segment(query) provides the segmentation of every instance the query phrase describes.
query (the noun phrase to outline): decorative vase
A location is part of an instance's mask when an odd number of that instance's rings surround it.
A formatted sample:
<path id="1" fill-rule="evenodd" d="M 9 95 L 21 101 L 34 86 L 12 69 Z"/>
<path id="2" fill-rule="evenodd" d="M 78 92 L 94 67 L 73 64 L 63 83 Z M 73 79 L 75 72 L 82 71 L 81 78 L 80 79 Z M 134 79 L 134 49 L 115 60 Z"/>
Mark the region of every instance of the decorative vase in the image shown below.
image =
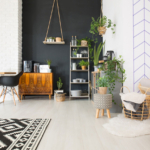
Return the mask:
<path id="1" fill-rule="evenodd" d="M 107 87 L 99 87 L 99 94 L 106 94 L 107 92 Z"/>
<path id="2" fill-rule="evenodd" d="M 86 70 L 86 66 L 82 66 L 82 70 Z"/>
<path id="3" fill-rule="evenodd" d="M 76 65 L 77 67 L 76 63 L 72 63 L 72 70 L 76 70 Z"/>

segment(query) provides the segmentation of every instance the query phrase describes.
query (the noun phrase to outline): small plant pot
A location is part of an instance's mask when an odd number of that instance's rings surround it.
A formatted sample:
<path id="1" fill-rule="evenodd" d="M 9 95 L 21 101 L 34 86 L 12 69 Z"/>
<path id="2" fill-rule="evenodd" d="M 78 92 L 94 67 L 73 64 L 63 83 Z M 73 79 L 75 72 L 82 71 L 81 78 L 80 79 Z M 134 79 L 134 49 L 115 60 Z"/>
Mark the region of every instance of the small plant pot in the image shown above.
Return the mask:
<path id="1" fill-rule="evenodd" d="M 103 38 L 103 36 L 106 32 L 106 30 L 107 30 L 105 26 L 103 27 L 98 27 L 99 35 L 101 35 Z"/>
<path id="2" fill-rule="evenodd" d="M 50 73 L 53 71 L 50 69 L 48 69 L 47 72 Z"/>
<path id="3" fill-rule="evenodd" d="M 50 42 L 50 39 L 47 39 L 47 42 Z"/>
<path id="4" fill-rule="evenodd" d="M 81 46 L 87 46 L 87 41 L 85 40 L 81 40 Z"/>
<path id="5" fill-rule="evenodd" d="M 98 71 L 99 67 L 98 69 L 98 66 L 94 66 L 94 71 Z"/>
<path id="6" fill-rule="evenodd" d="M 86 66 L 82 66 L 82 70 L 86 70 Z"/>
<path id="7" fill-rule="evenodd" d="M 48 42 L 53 42 L 53 39 L 49 39 L 50 41 Z"/>
<path id="8" fill-rule="evenodd" d="M 107 87 L 99 87 L 99 94 L 107 94 Z"/>

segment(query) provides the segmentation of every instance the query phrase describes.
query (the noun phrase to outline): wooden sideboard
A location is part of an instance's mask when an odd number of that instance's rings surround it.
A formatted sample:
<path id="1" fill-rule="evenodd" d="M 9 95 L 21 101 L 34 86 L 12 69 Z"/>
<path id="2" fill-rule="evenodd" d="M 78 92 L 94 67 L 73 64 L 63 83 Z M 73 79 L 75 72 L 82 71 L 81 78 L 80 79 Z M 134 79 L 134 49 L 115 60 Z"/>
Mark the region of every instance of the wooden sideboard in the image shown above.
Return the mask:
<path id="1" fill-rule="evenodd" d="M 22 73 L 24 74 L 20 77 L 19 84 L 19 95 L 21 95 L 21 100 L 22 98 L 22 96 L 29 95 L 49 95 L 49 99 L 51 99 L 51 95 L 53 94 L 53 73 Z"/>

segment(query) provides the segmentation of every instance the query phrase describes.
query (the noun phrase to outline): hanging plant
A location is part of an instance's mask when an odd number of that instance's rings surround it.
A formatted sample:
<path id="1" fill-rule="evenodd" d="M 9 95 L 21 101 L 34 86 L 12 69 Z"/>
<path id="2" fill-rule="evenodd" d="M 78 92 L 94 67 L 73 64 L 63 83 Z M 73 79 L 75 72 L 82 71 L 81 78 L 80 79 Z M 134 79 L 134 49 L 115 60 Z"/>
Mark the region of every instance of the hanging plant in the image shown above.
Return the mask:
<path id="1" fill-rule="evenodd" d="M 113 95 L 112 92 L 114 91 L 115 87 L 115 82 L 117 81 L 121 83 L 124 83 L 126 79 L 125 69 L 123 69 L 124 59 L 123 61 L 122 56 L 118 56 L 120 57 L 118 59 L 114 57 L 113 60 L 108 60 L 108 61 L 103 63 L 102 67 L 100 69 L 104 71 L 106 77 L 107 77 L 109 84 L 110 85 L 108 89 L 109 89 L 109 93 Z M 116 106 L 116 103 L 114 99 L 113 98 L 113 102 Z M 123 77 L 122 76 L 120 77 L 119 73 L 122 73 Z"/>
<path id="2" fill-rule="evenodd" d="M 107 28 L 111 28 L 111 29 L 113 33 L 114 34 L 115 34 L 115 30 L 114 29 L 116 26 L 116 24 L 113 24 L 111 20 L 109 18 L 108 20 L 106 16 L 102 16 L 104 17 L 100 18 L 99 22 L 100 22 L 98 29 L 99 33 L 99 35 L 103 36 L 105 33 L 107 29 Z"/>
<path id="3" fill-rule="evenodd" d="M 93 35 L 97 35 L 99 32 L 99 36 L 100 34 L 103 38 L 103 36 L 106 32 L 107 28 L 111 28 L 111 29 L 114 35 L 115 31 L 116 24 L 113 24 L 111 20 L 109 18 L 108 20 L 106 16 L 101 17 L 103 18 L 98 18 L 96 21 L 92 16 L 91 28 L 89 32 L 93 34 Z"/>

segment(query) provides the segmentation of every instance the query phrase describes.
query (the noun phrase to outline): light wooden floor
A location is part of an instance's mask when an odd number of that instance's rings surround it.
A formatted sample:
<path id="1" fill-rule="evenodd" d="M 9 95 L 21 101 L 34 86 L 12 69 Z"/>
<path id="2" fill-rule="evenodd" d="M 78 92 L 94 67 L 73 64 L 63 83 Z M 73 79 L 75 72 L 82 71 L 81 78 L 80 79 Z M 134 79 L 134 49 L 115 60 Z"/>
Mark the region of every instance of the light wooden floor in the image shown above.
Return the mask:
<path id="1" fill-rule="evenodd" d="M 109 121 L 105 114 L 104 118 L 95 119 L 95 109 L 92 102 L 87 100 L 77 100 L 67 101 L 60 103 L 58 103 L 53 100 L 45 100 L 49 98 L 47 97 L 43 98 L 32 98 L 32 100 L 26 100 L 19 103 L 17 100 L 17 104 L 18 105 L 14 106 L 13 101 L 8 101 L 6 100 L 4 104 L 0 104 L 0 118 L 51 118 L 52 120 L 46 131 L 38 148 L 38 150 L 150 150 L 150 135 L 134 138 L 124 138 L 115 136 L 108 133 L 102 126 L 105 123 Z M 113 116 L 117 116 L 114 113 Z"/>

